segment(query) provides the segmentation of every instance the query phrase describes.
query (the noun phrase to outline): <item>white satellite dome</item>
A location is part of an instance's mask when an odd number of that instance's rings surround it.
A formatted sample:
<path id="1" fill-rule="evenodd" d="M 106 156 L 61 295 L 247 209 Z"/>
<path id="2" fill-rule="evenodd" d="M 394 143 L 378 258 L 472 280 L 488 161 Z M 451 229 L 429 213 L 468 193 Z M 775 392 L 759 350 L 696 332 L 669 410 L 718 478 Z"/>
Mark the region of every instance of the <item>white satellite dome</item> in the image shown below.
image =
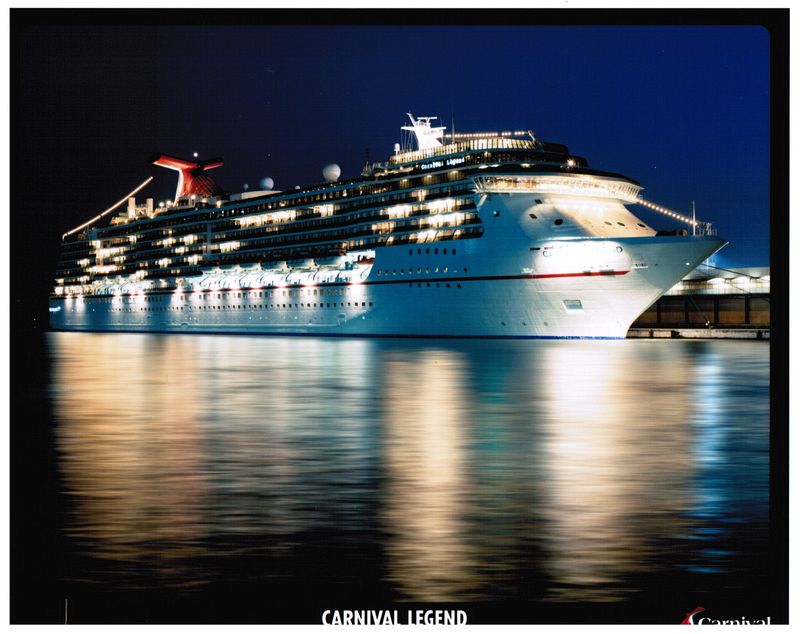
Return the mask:
<path id="1" fill-rule="evenodd" d="M 329 164 L 324 167 L 322 173 L 325 181 L 330 183 L 335 182 L 338 180 L 341 174 L 341 169 L 339 165 L 334 163 L 335 164 Z"/>
<path id="2" fill-rule="evenodd" d="M 273 179 L 269 177 L 264 177 L 260 182 L 261 189 L 266 190 L 272 190 L 274 186 L 274 181 Z"/>

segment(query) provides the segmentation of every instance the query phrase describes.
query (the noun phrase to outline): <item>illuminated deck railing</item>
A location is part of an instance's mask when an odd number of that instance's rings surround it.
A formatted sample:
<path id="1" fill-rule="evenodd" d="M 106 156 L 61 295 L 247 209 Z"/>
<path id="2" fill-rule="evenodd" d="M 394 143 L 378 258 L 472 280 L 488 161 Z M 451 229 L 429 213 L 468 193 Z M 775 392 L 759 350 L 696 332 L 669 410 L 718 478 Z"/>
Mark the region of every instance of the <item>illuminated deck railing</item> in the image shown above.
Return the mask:
<path id="1" fill-rule="evenodd" d="M 479 176 L 474 179 L 479 192 L 497 192 L 501 193 L 528 192 L 552 193 L 567 195 L 576 195 L 623 200 L 627 202 L 635 202 L 642 187 L 625 181 L 608 179 L 590 175 L 574 174 L 565 175 L 521 176 Z"/>
<path id="2" fill-rule="evenodd" d="M 389 158 L 389 164 L 393 165 L 418 161 L 434 157 L 460 153 L 470 151 L 504 149 L 524 149 L 533 150 L 538 149 L 533 140 L 498 137 L 491 138 L 481 138 L 447 144 L 439 147 L 407 152 L 400 152 Z"/>

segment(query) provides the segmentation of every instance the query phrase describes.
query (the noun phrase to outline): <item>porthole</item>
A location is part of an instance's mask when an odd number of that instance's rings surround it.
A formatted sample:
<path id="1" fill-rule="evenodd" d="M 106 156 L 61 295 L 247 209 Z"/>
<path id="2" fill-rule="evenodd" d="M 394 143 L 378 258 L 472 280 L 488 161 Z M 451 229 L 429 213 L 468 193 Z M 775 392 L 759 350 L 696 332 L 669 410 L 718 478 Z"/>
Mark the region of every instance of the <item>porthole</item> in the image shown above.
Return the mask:
<path id="1" fill-rule="evenodd" d="M 495 217 L 499 217 L 500 215 L 500 211 L 498 210 L 494 210 L 493 212 L 493 216 Z"/>
<path id="2" fill-rule="evenodd" d="M 538 218 L 535 214 L 531 213 L 529 215 L 530 218 L 535 220 L 536 219 Z"/>
<path id="3" fill-rule="evenodd" d="M 438 254 L 438 248 L 435 248 L 434 250 L 434 254 Z"/>
<path id="4" fill-rule="evenodd" d="M 623 252 L 623 248 L 621 246 L 617 246 L 616 249 L 616 250 L 618 253 L 622 253 Z"/>
<path id="5" fill-rule="evenodd" d="M 417 252 L 419 256 L 422 252 L 421 247 L 420 249 L 419 247 L 417 251 Z"/>
<path id="6" fill-rule="evenodd" d="M 606 225 L 611 226 L 613 226 L 611 222 L 607 221 L 604 221 Z"/>
<path id="7" fill-rule="evenodd" d="M 430 249 L 428 248 L 426 248 L 426 254 L 430 254 Z"/>
<path id="8" fill-rule="evenodd" d="M 455 247 L 452 251 L 452 255 L 456 256 L 454 255 L 456 255 L 456 250 Z"/>
<path id="9" fill-rule="evenodd" d="M 623 227 L 625 226 L 625 224 L 621 222 L 618 221 L 617 224 Z"/>
<path id="10" fill-rule="evenodd" d="M 554 224 L 558 226 L 559 225 L 563 224 L 563 219 L 559 219 L 561 218 L 554 220 Z"/>
<path id="11" fill-rule="evenodd" d="M 644 225 L 641 223 L 637 223 L 637 224 L 639 227 L 646 228 L 645 225 Z"/>
<path id="12" fill-rule="evenodd" d="M 444 250 L 443 248 L 443 254 L 446 255 L 448 251 L 446 247 Z"/>

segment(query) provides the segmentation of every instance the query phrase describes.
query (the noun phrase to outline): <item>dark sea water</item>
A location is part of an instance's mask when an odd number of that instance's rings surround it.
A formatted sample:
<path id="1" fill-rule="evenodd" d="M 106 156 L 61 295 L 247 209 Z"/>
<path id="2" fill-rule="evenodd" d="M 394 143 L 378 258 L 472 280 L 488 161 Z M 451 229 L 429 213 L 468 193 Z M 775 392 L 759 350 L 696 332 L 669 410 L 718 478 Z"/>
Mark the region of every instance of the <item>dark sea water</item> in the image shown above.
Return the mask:
<path id="1" fill-rule="evenodd" d="M 757 341 L 451 341 L 65 333 L 46 334 L 46 420 L 38 452 L 54 465 L 41 486 L 53 488 L 23 516 L 49 546 L 29 561 L 43 570 L 40 602 L 42 619 L 63 622 L 65 608 L 70 622 L 320 622 L 323 609 L 461 607 L 472 622 L 677 622 L 698 605 L 712 618 L 763 618 L 770 614 L 769 505 L 769 344 Z"/>

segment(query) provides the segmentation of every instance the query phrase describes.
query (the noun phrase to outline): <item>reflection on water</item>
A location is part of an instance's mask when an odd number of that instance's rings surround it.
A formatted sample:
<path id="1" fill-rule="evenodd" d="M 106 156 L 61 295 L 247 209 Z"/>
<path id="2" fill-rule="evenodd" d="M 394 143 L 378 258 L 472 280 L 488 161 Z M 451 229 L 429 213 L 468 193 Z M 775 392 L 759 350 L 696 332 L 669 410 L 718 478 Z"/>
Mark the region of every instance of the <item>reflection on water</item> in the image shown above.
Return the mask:
<path id="1" fill-rule="evenodd" d="M 576 595 L 590 600 L 613 600 L 619 596 L 618 584 L 627 576 L 648 571 L 653 566 L 648 556 L 653 541 L 687 531 L 681 517 L 692 503 L 683 493 L 695 474 L 690 452 L 691 438 L 692 399 L 683 393 L 688 387 L 682 364 L 662 363 L 663 346 L 642 354 L 630 354 L 630 344 L 622 342 L 576 352 L 567 348 L 551 348 L 546 357 L 550 369 L 544 382 L 545 391 L 553 395 L 545 404 L 548 426 L 546 487 L 544 513 L 551 526 L 545 537 L 547 553 L 546 564 L 556 582 L 553 591 L 561 600 L 572 601 Z"/>
<path id="2" fill-rule="evenodd" d="M 386 433 L 384 451 L 387 486 L 382 494 L 384 511 L 381 519 L 390 538 L 387 545 L 389 579 L 403 595 L 414 600 L 455 601 L 476 585 L 475 550 L 468 542 L 469 530 L 466 513 L 470 505 L 469 465 L 464 423 L 469 420 L 469 394 L 461 355 L 449 350 L 428 350 L 413 354 L 389 352 L 386 356 L 383 384 L 380 390 Z"/>
<path id="3" fill-rule="evenodd" d="M 189 589 L 232 580 L 296 579 L 312 573 L 323 586 L 375 585 L 397 600 L 448 602 L 488 599 L 558 602 L 620 602 L 668 578 L 678 584 L 720 577 L 726 587 L 747 582 L 746 563 L 765 545 L 768 504 L 768 347 L 760 342 L 597 341 L 505 341 L 404 342 L 372 340 L 52 333 L 53 396 L 62 472 L 72 511 L 66 529 L 76 554 L 69 581 L 120 589 L 157 586 Z"/>

